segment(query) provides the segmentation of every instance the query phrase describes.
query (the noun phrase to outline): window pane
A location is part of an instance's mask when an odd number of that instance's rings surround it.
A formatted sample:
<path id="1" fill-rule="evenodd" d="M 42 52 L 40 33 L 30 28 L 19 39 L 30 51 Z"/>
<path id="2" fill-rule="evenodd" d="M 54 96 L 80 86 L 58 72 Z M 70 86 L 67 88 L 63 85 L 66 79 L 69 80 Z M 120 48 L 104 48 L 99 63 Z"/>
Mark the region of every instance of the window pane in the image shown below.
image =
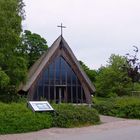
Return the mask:
<path id="1" fill-rule="evenodd" d="M 48 69 L 47 68 L 44 72 L 43 77 L 44 81 L 43 79 L 44 84 L 48 85 L 49 83 L 48 73 Z"/>
<path id="2" fill-rule="evenodd" d="M 72 72 L 72 85 L 76 85 L 76 80 L 77 78 L 74 72 Z"/>
<path id="3" fill-rule="evenodd" d="M 50 86 L 50 100 L 54 100 L 54 86 Z"/>
<path id="4" fill-rule="evenodd" d="M 54 83 L 54 63 L 52 63 L 51 65 L 50 63 L 49 70 L 49 75 L 50 85 L 53 85 Z"/>
<path id="5" fill-rule="evenodd" d="M 68 98 L 68 102 L 71 102 L 71 86 L 68 86 L 67 89 Z"/>
<path id="6" fill-rule="evenodd" d="M 44 86 L 44 98 L 46 98 L 48 100 L 49 99 L 48 94 L 48 86 Z"/>
<path id="7" fill-rule="evenodd" d="M 43 78 L 42 77 L 44 76 L 41 75 L 39 80 L 38 83 L 39 86 L 43 85 Z"/>
<path id="8" fill-rule="evenodd" d="M 82 103 L 82 99 L 81 90 L 81 86 L 78 86 L 78 103 Z"/>
<path id="9" fill-rule="evenodd" d="M 73 103 L 76 103 L 76 88 L 77 87 L 73 86 Z"/>
<path id="10" fill-rule="evenodd" d="M 60 58 L 58 56 L 55 61 L 55 73 L 56 71 L 55 76 L 56 76 L 55 79 L 55 83 L 56 85 L 60 84 Z"/>
<path id="11" fill-rule="evenodd" d="M 62 71 L 62 78 L 61 76 L 62 80 L 62 85 L 66 85 L 66 72 L 64 71 Z"/>

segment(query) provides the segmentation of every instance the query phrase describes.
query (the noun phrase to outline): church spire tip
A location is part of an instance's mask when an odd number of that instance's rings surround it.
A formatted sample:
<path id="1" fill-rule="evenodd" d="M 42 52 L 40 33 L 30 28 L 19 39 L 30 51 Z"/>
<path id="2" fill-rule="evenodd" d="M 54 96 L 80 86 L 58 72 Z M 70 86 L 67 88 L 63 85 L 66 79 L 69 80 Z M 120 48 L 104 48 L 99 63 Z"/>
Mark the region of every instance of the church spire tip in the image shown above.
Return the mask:
<path id="1" fill-rule="evenodd" d="M 66 26 L 63 26 L 62 22 L 61 25 L 56 26 L 61 28 L 61 36 L 63 36 L 63 28 L 66 28 Z"/>

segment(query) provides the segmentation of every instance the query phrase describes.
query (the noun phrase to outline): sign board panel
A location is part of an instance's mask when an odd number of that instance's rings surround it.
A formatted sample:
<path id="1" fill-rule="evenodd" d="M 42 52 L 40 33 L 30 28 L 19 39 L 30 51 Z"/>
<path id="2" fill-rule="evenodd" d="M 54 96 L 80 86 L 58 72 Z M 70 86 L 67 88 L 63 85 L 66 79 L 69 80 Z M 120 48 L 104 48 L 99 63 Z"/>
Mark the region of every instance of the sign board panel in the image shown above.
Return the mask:
<path id="1" fill-rule="evenodd" d="M 42 112 L 47 111 L 54 111 L 54 110 L 51 105 L 50 105 L 48 101 L 29 101 L 28 103 L 28 107 L 32 109 L 32 111 L 37 112 L 38 111 Z"/>

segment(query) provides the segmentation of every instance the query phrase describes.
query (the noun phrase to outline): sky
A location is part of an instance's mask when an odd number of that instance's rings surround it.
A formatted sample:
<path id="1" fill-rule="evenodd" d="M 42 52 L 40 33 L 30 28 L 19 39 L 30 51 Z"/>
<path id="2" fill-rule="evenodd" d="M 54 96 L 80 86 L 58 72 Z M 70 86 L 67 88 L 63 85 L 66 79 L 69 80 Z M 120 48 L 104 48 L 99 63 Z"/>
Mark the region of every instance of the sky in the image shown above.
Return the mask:
<path id="1" fill-rule="evenodd" d="M 111 54 L 118 54 L 123 56 L 127 53 L 133 53 L 133 45 L 140 47 L 140 0 L 23 0 L 25 4 L 25 10 L 26 18 L 23 23 L 23 30 L 29 30 L 34 33 L 40 34 L 44 38 L 47 40 L 49 47 L 53 43 L 60 34 L 60 29 L 56 26 L 62 24 L 68 28 L 63 30 L 63 36 L 73 51 L 78 60 L 82 60 L 86 65 L 92 69 L 97 69 L 101 66 L 105 66 Z"/>

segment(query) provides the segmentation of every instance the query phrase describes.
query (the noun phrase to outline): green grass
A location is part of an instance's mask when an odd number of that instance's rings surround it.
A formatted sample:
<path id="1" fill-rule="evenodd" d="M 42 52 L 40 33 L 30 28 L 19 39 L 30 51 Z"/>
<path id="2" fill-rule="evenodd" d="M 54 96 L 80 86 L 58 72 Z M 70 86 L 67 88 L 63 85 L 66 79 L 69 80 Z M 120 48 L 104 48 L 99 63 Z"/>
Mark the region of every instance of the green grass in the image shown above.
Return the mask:
<path id="1" fill-rule="evenodd" d="M 53 106 L 56 110 L 57 114 L 50 113 L 48 112 L 38 113 L 34 113 L 29 109 L 27 107 L 25 103 L 12 103 L 10 104 L 0 103 L 0 134 L 22 133 L 26 132 L 35 131 L 47 128 L 56 127 L 66 127 L 64 128 L 71 127 L 76 127 L 88 125 L 91 125 L 99 123 L 99 116 L 96 110 L 88 107 L 80 106 L 75 106 L 67 104 L 57 105 L 53 105 Z"/>
<path id="2" fill-rule="evenodd" d="M 136 97 L 118 97 L 116 98 L 95 98 L 94 100 L 94 104 L 95 102 L 94 106 L 101 114 L 114 116 L 126 118 L 139 119 L 140 119 L 140 98 Z"/>

